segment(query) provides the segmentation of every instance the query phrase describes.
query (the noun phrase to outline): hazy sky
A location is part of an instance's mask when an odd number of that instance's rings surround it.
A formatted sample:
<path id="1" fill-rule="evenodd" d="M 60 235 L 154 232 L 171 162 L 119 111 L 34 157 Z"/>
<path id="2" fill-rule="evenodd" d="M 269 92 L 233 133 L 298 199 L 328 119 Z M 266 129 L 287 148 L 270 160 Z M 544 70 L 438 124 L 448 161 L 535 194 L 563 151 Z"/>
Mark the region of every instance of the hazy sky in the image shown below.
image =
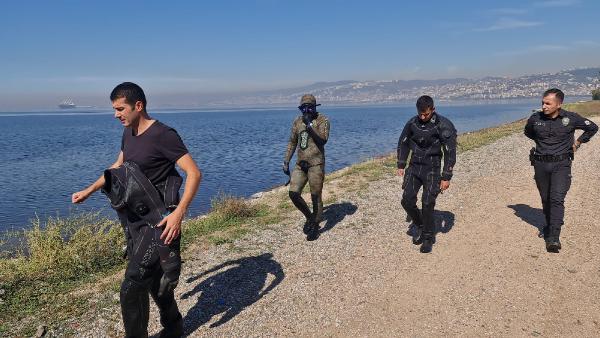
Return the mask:
<path id="1" fill-rule="evenodd" d="M 321 81 L 383 79 L 421 79 L 499 75 L 509 76 L 556 71 L 568 68 L 600 65 L 600 41 L 598 37 L 600 0 L 482 1 L 354 1 L 342 0 L 296 1 L 273 0 L 251 1 L 23 1 L 3 2 L 0 7 L 0 109 L 53 107 L 63 98 L 72 97 L 80 104 L 108 103 L 106 97 L 115 84 L 125 81 L 139 82 L 151 98 L 172 93 L 209 96 L 213 93 L 248 91 L 296 86 Z"/>

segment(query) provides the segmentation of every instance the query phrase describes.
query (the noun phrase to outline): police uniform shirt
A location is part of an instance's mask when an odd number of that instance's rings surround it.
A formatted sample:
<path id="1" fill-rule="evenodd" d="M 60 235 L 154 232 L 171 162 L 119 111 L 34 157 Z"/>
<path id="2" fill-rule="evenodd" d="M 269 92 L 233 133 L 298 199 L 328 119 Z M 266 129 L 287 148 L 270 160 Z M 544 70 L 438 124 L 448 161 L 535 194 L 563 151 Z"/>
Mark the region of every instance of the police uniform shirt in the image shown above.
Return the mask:
<path id="1" fill-rule="evenodd" d="M 582 144 L 588 142 L 598 129 L 597 125 L 588 119 L 584 118 L 578 114 L 561 109 L 557 117 L 553 119 L 547 116 L 542 112 L 537 112 L 531 115 L 527 122 L 525 129 L 525 135 L 536 142 L 536 153 L 540 155 L 560 155 L 572 152 L 572 147 L 574 143 L 574 133 L 577 128 L 585 131 L 578 139 Z"/>

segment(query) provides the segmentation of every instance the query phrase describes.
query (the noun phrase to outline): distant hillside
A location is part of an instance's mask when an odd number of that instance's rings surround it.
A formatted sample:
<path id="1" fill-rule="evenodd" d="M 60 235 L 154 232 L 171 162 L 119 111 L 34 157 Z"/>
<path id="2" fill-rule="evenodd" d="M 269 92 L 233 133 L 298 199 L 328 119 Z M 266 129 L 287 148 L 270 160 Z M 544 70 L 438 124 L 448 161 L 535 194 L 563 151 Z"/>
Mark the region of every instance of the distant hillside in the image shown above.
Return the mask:
<path id="1" fill-rule="evenodd" d="M 463 78 L 428 80 L 357 81 L 350 80 L 333 82 L 321 82 L 302 87 L 253 93 L 240 96 L 234 96 L 212 103 L 218 105 L 274 105 L 295 103 L 303 93 L 313 93 L 320 102 L 342 104 L 371 103 L 375 104 L 413 101 L 417 97 L 424 94 L 432 95 L 439 100 L 467 100 L 524 98 L 539 97 L 547 88 L 556 87 L 561 89 L 568 95 L 585 96 L 590 95 L 591 90 L 600 87 L 599 68 L 585 68 L 560 71 L 559 73 L 527 75 L 513 78 L 507 77 L 487 77 L 480 79 L 467 79 Z"/>

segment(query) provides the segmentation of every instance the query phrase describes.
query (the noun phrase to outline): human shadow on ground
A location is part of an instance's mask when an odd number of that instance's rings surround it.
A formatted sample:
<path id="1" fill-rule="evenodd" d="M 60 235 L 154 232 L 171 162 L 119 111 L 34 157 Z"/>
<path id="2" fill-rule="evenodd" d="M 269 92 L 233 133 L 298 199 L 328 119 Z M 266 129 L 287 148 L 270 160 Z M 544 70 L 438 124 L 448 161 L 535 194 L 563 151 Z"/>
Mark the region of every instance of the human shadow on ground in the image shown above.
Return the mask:
<path id="1" fill-rule="evenodd" d="M 533 208 L 525 204 L 517 204 L 513 205 L 509 205 L 506 207 L 513 209 L 514 213 L 525 222 L 531 225 L 537 229 L 540 233 L 542 232 L 546 222 L 542 209 Z"/>
<path id="2" fill-rule="evenodd" d="M 455 216 L 452 212 L 446 211 L 434 210 L 435 230 L 434 237 L 439 233 L 448 233 L 453 227 L 455 223 Z M 411 223 L 407 232 L 407 235 L 411 237 L 416 238 L 418 235 L 417 226 L 413 223 Z M 408 217 L 406 221 L 411 221 Z"/>
<path id="3" fill-rule="evenodd" d="M 201 326 L 207 323 L 215 316 L 222 314 L 220 318 L 209 326 L 216 327 L 229 321 L 246 308 L 260 299 L 280 284 L 284 278 L 284 273 L 281 265 L 275 260 L 270 252 L 259 255 L 233 260 L 223 263 L 186 280 L 187 284 L 199 282 L 192 290 L 182 295 L 181 300 L 197 295 L 198 301 L 187 313 L 184 319 L 184 328 L 186 336 L 192 334 Z"/>
<path id="4" fill-rule="evenodd" d="M 320 230 L 320 234 L 330 230 L 342 221 L 346 216 L 354 214 L 358 208 L 355 204 L 348 202 L 338 203 L 329 205 L 324 207 L 323 216 L 324 225 Z"/>

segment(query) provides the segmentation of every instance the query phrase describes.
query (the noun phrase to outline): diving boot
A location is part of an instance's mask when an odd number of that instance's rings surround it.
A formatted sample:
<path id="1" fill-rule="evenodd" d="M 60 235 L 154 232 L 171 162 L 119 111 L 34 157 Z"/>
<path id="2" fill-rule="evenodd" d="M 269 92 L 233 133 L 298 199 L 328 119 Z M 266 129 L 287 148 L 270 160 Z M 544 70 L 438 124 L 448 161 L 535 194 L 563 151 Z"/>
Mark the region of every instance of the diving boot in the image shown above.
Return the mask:
<path id="1" fill-rule="evenodd" d="M 312 220 L 307 218 L 305 223 L 304 224 L 303 228 L 303 232 L 306 236 L 309 233 L 313 222 L 312 221 Z"/>
<path id="2" fill-rule="evenodd" d="M 306 239 L 308 241 L 312 241 L 316 240 L 319 236 L 319 225 L 315 222 L 311 222 L 310 225 L 309 231 L 308 231 Z"/>

